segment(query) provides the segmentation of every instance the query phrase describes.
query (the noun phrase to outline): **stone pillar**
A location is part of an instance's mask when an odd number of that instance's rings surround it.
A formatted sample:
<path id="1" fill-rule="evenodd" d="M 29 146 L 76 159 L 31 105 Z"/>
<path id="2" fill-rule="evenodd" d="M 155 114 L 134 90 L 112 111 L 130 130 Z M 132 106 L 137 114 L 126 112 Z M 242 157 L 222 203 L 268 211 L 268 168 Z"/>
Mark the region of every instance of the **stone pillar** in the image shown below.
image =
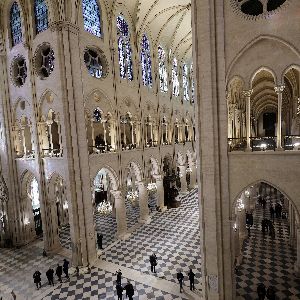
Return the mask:
<path id="1" fill-rule="evenodd" d="M 148 198 L 148 193 L 146 188 L 144 182 L 139 182 L 138 185 L 139 200 L 140 212 L 140 217 L 139 222 L 141 223 L 145 223 L 149 221 L 150 217 L 149 217 Z"/>
<path id="2" fill-rule="evenodd" d="M 196 169 L 197 171 L 195 164 L 193 164 L 189 167 L 191 168 L 190 177 L 190 189 L 192 189 L 196 187 L 197 184 L 196 180 L 197 182 L 197 178 Z"/>
<path id="3" fill-rule="evenodd" d="M 186 173 L 186 166 L 179 166 L 180 172 L 180 176 L 181 188 L 181 192 L 183 192 L 183 193 L 187 192 L 187 188 Z"/>
<path id="4" fill-rule="evenodd" d="M 277 92 L 278 100 L 278 104 L 277 121 L 277 133 L 276 150 L 283 150 L 282 145 L 282 93 L 285 87 L 284 85 L 279 85 L 274 87 L 276 94 Z"/>
<path id="5" fill-rule="evenodd" d="M 164 194 L 163 179 L 161 175 L 154 175 L 155 181 L 156 179 L 157 193 L 157 206 L 158 206 L 160 210 L 165 211 L 166 209 L 166 207 L 164 205 Z"/>
<path id="6" fill-rule="evenodd" d="M 251 151 L 251 145 L 250 141 L 251 131 L 251 95 L 253 91 L 254 90 L 245 90 L 247 91 L 243 91 L 243 93 L 246 99 L 246 136 L 247 146 L 246 151 Z"/>
<path id="7" fill-rule="evenodd" d="M 127 228 L 126 211 L 125 200 L 120 191 L 112 191 L 111 193 L 114 197 L 115 208 L 116 212 L 117 232 L 117 236 L 122 239 L 125 238 L 127 232 Z"/>

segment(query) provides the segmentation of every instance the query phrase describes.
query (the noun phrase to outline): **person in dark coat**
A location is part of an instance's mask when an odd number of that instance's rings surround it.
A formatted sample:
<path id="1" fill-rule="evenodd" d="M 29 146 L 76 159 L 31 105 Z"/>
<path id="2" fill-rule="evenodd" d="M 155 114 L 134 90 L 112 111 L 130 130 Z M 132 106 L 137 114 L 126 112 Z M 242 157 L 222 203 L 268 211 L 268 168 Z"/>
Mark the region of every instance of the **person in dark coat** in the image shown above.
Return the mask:
<path id="1" fill-rule="evenodd" d="M 188 274 L 189 279 L 190 283 L 190 288 L 191 292 L 193 290 L 195 290 L 194 282 L 195 276 L 195 275 L 192 270 L 191 268 Z"/>
<path id="2" fill-rule="evenodd" d="M 267 299 L 271 300 L 275 300 L 276 298 L 275 288 L 272 286 L 270 286 L 267 290 L 266 295 Z"/>
<path id="3" fill-rule="evenodd" d="M 151 256 L 150 254 L 150 258 L 151 272 L 152 272 L 156 273 L 155 266 L 156 268 L 157 262 L 157 258 L 154 252 Z"/>
<path id="4" fill-rule="evenodd" d="M 46 276 L 48 280 L 49 285 L 53 285 L 54 287 L 54 270 L 51 268 L 49 268 L 46 272 Z"/>
<path id="5" fill-rule="evenodd" d="M 63 261 L 63 271 L 65 274 L 66 278 L 69 278 L 68 269 L 69 271 L 69 261 L 65 259 Z"/>
<path id="6" fill-rule="evenodd" d="M 274 221 L 275 214 L 275 210 L 272 204 L 270 206 L 270 210 L 269 208 L 270 212 L 271 220 Z"/>
<path id="7" fill-rule="evenodd" d="M 62 275 L 62 265 L 61 267 L 58 263 L 56 270 L 56 274 L 58 278 L 59 281 L 62 282 L 62 277 L 61 279 Z"/>
<path id="8" fill-rule="evenodd" d="M 117 284 L 121 285 L 122 273 L 120 269 L 116 272 L 117 276 L 117 281 L 116 279 Z"/>
<path id="9" fill-rule="evenodd" d="M 41 273 L 39 271 L 35 271 L 33 275 L 34 281 L 34 282 L 36 285 L 37 289 L 41 288 Z"/>
<path id="10" fill-rule="evenodd" d="M 103 239 L 103 235 L 98 233 L 97 234 L 97 239 L 98 249 L 103 249 L 102 243 Z"/>
<path id="11" fill-rule="evenodd" d="M 122 300 L 123 296 L 123 290 L 124 290 L 122 286 L 120 286 L 122 285 L 117 283 L 116 288 L 118 299 L 118 300 Z"/>
<path id="12" fill-rule="evenodd" d="M 183 290 L 183 282 L 184 276 L 182 272 L 180 270 L 177 274 L 177 278 L 180 285 L 180 292 L 184 291 Z"/>
<path id="13" fill-rule="evenodd" d="M 128 281 L 124 288 L 126 291 L 126 297 L 127 295 L 129 300 L 133 300 L 134 290 L 133 285 Z"/>
<path id="14" fill-rule="evenodd" d="M 258 299 L 260 300 L 264 300 L 266 295 L 266 289 L 264 284 L 262 283 L 260 283 L 257 288 Z"/>

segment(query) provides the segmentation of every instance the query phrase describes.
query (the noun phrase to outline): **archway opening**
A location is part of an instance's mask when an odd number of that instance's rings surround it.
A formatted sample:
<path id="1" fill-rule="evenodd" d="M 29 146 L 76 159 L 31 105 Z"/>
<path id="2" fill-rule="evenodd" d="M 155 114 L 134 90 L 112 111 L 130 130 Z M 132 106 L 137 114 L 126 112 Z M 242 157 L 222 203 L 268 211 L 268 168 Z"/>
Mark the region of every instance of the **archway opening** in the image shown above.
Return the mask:
<path id="1" fill-rule="evenodd" d="M 93 191 L 94 197 L 94 213 L 95 227 L 97 239 L 97 245 L 98 249 L 104 249 L 114 242 L 116 238 L 117 230 L 116 211 L 115 204 L 115 200 L 112 192 L 113 192 L 115 188 L 112 181 L 112 175 L 108 169 L 102 168 L 97 174 L 94 179 L 93 185 L 94 189 Z"/>
<path id="2" fill-rule="evenodd" d="M 299 223 L 299 218 L 298 213 L 294 205 L 286 195 L 276 187 L 269 183 L 263 182 L 258 182 L 244 189 L 235 202 L 232 213 L 234 222 L 232 227 L 233 233 L 234 264 L 235 268 L 237 297 L 247 297 L 253 299 L 257 297 L 257 288 L 259 284 L 264 284 L 266 291 L 269 287 L 271 292 L 275 290 L 277 298 L 281 299 L 294 293 L 299 294 L 300 290 L 298 281 L 294 284 L 296 273 L 295 266 L 297 266 L 296 243 L 297 227 Z M 272 273 L 272 278 L 268 277 Z"/>
<path id="3" fill-rule="evenodd" d="M 34 176 L 29 183 L 28 188 L 28 195 L 31 202 L 33 216 L 34 222 L 34 227 L 36 235 L 38 236 L 42 235 L 43 232 L 42 225 L 41 211 L 40 202 L 39 185 L 37 180 Z"/>

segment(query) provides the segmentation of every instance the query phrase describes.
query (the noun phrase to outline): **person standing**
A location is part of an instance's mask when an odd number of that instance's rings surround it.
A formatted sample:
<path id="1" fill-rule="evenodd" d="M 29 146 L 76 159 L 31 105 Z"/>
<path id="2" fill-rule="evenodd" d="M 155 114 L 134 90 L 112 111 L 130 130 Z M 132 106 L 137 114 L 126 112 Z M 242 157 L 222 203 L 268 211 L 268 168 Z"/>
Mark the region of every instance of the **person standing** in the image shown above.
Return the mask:
<path id="1" fill-rule="evenodd" d="M 154 252 L 151 256 L 150 254 L 150 258 L 151 272 L 154 273 L 152 272 L 156 273 L 155 266 L 156 268 L 157 262 L 157 258 Z"/>
<path id="2" fill-rule="evenodd" d="M 16 295 L 12 289 L 11 294 L 13 298 L 13 300 L 16 300 Z"/>
<path id="3" fill-rule="evenodd" d="M 122 300 L 123 296 L 123 290 L 124 290 L 122 286 L 120 285 L 122 284 L 117 283 L 116 288 L 118 299 L 118 300 Z"/>
<path id="4" fill-rule="evenodd" d="M 275 210 L 273 206 L 273 204 L 271 204 L 270 206 L 270 210 L 269 208 L 270 212 L 271 219 L 274 223 Z"/>
<path id="5" fill-rule="evenodd" d="M 97 233 L 97 241 L 98 249 L 103 249 L 102 243 L 103 241 L 103 235 L 99 233 Z"/>
<path id="6" fill-rule="evenodd" d="M 37 289 L 41 288 L 41 273 L 39 271 L 35 271 L 33 275 L 34 281 L 34 282 L 36 285 Z"/>
<path id="7" fill-rule="evenodd" d="M 124 288 L 126 291 L 126 297 L 127 295 L 129 300 L 133 300 L 134 290 L 133 286 L 130 282 L 129 280 Z"/>
<path id="8" fill-rule="evenodd" d="M 191 291 L 195 290 L 194 282 L 195 276 L 195 275 L 192 270 L 191 268 L 188 274 L 189 279 L 190 283 L 190 289 Z"/>
<path id="9" fill-rule="evenodd" d="M 54 285 L 54 270 L 51 268 L 49 268 L 46 273 L 46 276 L 48 280 L 49 285 L 55 286 Z"/>
<path id="10" fill-rule="evenodd" d="M 62 275 L 62 265 L 61 267 L 58 263 L 56 270 L 56 274 L 58 278 L 59 281 L 62 282 L 62 277 L 61 279 Z"/>
<path id="11" fill-rule="evenodd" d="M 260 283 L 257 288 L 258 299 L 260 300 L 264 300 L 266 295 L 266 289 L 264 284 L 262 283 Z"/>
<path id="12" fill-rule="evenodd" d="M 184 291 L 183 290 L 183 281 L 184 277 L 182 271 L 181 273 L 181 269 L 177 274 L 177 278 L 180 285 L 180 292 Z"/>
<path id="13" fill-rule="evenodd" d="M 117 276 L 117 281 L 116 279 L 117 284 L 121 285 L 122 273 L 120 269 L 116 272 Z"/>
<path id="14" fill-rule="evenodd" d="M 69 278 L 68 270 L 69 268 L 69 261 L 65 259 L 63 261 L 63 271 L 65 274 L 66 278 Z"/>

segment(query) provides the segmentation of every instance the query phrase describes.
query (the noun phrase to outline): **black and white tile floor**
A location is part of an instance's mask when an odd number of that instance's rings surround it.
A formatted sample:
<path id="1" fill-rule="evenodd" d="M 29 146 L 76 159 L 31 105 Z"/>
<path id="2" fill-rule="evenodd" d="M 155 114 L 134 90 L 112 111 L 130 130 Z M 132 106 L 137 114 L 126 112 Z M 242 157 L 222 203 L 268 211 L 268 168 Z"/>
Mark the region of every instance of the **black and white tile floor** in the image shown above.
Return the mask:
<path id="1" fill-rule="evenodd" d="M 45 299 L 50 300 L 62 299 L 66 300 L 79 299 L 116 299 L 115 284 L 115 274 L 113 274 L 117 267 L 129 266 L 129 272 L 138 272 L 138 276 L 133 277 L 127 276 L 136 289 L 134 299 L 151 299 L 155 300 L 172 299 L 200 299 L 201 281 L 200 283 L 201 271 L 200 245 L 199 234 L 199 216 L 197 190 L 193 190 L 190 194 L 182 197 L 182 205 L 177 209 L 171 209 L 164 213 L 154 212 L 153 220 L 150 224 L 139 226 L 127 241 L 118 241 L 104 253 L 103 260 L 114 261 L 113 270 L 106 270 L 101 267 L 101 259 L 97 267 L 93 267 L 90 273 L 81 275 L 77 277 L 71 277 L 70 281 L 65 281 L 61 284 L 56 283 L 54 287 L 48 286 L 45 275 L 46 270 L 51 266 L 55 268 L 57 263 L 62 261 L 65 256 L 59 255 L 45 258 L 41 256 L 43 245 L 42 241 L 38 241 L 26 247 L 16 250 L 1 249 L 0 274 L 0 295 L 7 299 L 11 299 L 10 293 L 12 289 L 16 292 L 18 300 L 23 300 Z M 184 274 L 187 274 L 189 267 L 193 267 L 194 271 L 197 275 L 196 282 L 197 295 L 192 297 L 187 294 L 179 294 L 177 288 L 176 273 L 178 269 L 182 269 Z M 158 257 L 157 279 L 149 273 L 149 255 L 155 251 Z M 38 292 L 34 285 L 32 275 L 37 268 L 42 274 L 42 287 Z M 61 231 L 61 237 L 69 248 L 68 226 L 64 235 Z M 139 276 L 144 276 L 144 281 L 139 280 Z M 162 283 L 170 286 L 165 289 Z M 186 276 L 185 282 L 187 286 L 188 281 Z M 188 287 L 184 289 L 188 292 Z"/>
<path id="2" fill-rule="evenodd" d="M 266 287 L 271 286 L 275 286 L 277 299 L 300 299 L 300 279 L 295 277 L 294 264 L 296 260 L 296 254 L 294 250 L 289 244 L 288 220 L 276 219 L 274 223 L 276 234 L 274 241 L 267 233 L 264 238 L 261 229 L 261 220 L 265 217 L 270 220 L 269 209 L 269 204 L 264 211 L 261 207 L 257 205 L 254 214 L 254 225 L 251 231 L 251 237 L 246 240 L 243 250 L 243 259 L 241 264 L 237 269 L 236 277 L 237 295 L 237 299 L 257 299 L 257 294 L 256 290 L 259 283 L 264 283 Z"/>
<path id="3" fill-rule="evenodd" d="M 177 282 L 176 276 L 179 268 L 186 274 L 191 266 L 196 274 L 195 286 L 197 290 L 201 290 L 201 259 L 200 246 L 199 223 L 199 215 L 197 190 L 193 190 L 190 194 L 186 195 L 181 198 L 182 203 L 180 207 L 176 209 L 171 209 L 163 213 L 157 212 L 152 222 L 141 227 L 134 231 L 129 239 L 119 242 L 102 255 L 102 259 L 122 266 L 140 271 L 150 275 L 149 255 L 155 252 L 158 258 L 157 276 L 172 282 Z"/>

